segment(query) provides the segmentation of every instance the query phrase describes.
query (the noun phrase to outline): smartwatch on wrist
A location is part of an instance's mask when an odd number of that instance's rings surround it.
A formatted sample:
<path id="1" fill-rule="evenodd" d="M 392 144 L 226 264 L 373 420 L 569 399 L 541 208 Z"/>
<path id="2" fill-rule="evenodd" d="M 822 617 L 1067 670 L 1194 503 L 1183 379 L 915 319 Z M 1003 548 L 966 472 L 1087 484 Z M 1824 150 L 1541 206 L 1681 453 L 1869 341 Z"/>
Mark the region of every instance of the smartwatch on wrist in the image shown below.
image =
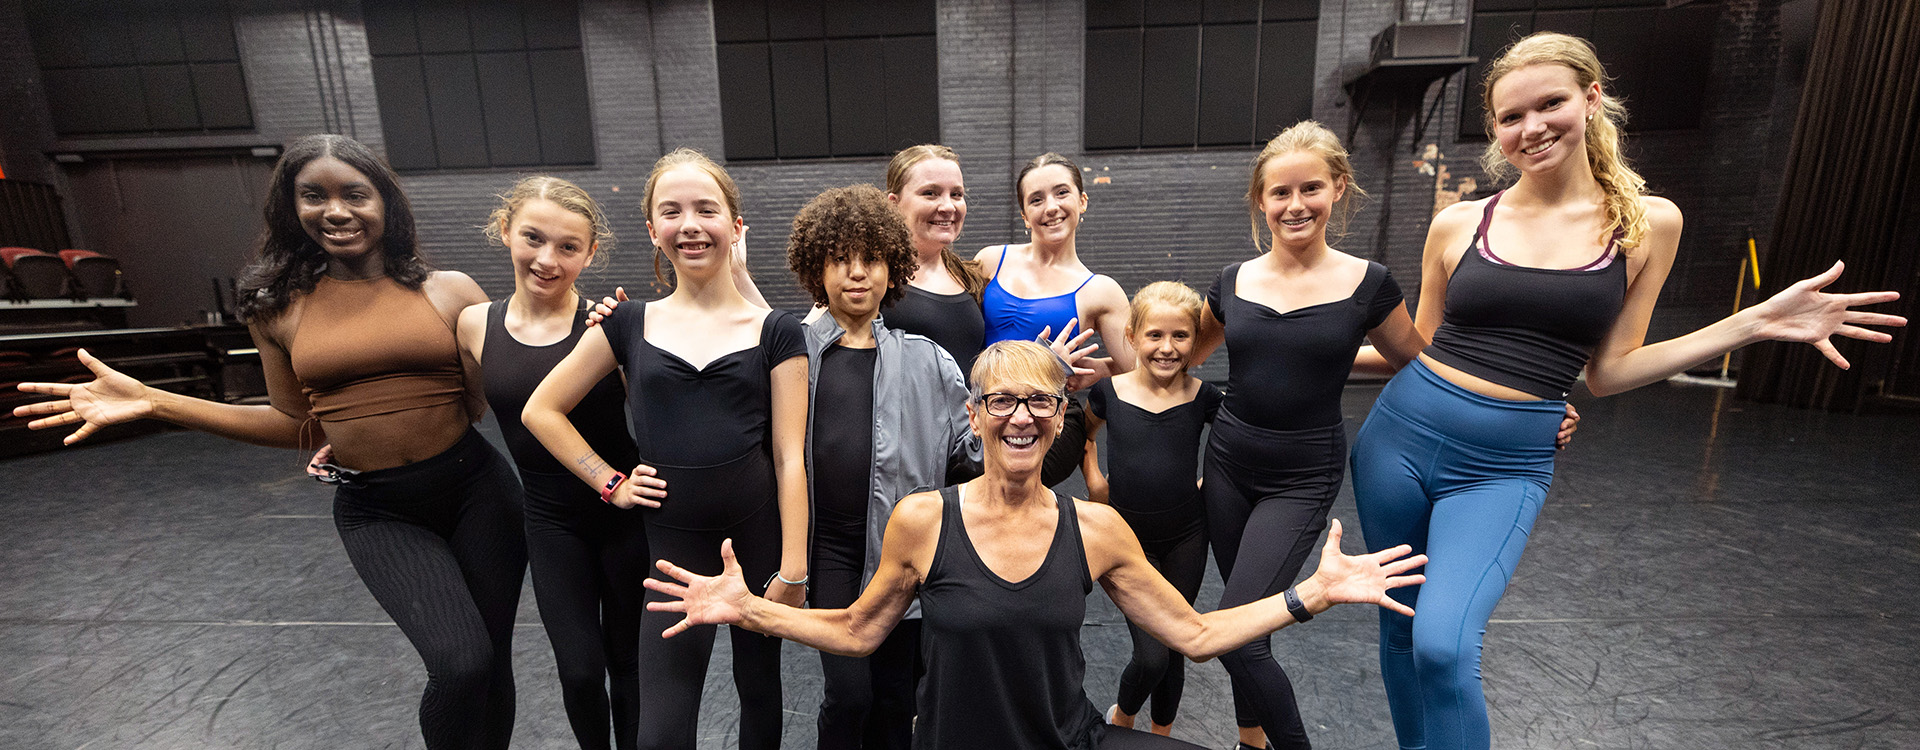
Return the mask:
<path id="1" fill-rule="evenodd" d="M 600 497 L 604 503 L 611 503 L 612 494 L 622 482 L 626 481 L 627 476 L 621 473 L 616 471 L 613 475 L 600 490 Z"/>
<path id="2" fill-rule="evenodd" d="M 1293 587 L 1289 587 L 1282 593 L 1287 609 L 1297 623 L 1304 623 L 1310 621 L 1313 617 Z"/>

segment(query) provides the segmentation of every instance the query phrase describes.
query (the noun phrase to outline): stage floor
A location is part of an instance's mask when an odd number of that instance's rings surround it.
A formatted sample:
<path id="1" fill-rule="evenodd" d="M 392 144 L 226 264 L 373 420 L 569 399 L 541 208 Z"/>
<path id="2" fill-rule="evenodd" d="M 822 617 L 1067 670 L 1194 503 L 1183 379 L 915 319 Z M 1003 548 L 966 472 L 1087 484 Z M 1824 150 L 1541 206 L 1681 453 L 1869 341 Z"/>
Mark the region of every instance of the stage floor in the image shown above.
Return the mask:
<path id="1" fill-rule="evenodd" d="M 1910 415 L 1847 416 L 1741 403 L 1719 389 L 1658 385 L 1616 398 L 1575 400 L 1586 418 L 1574 446 L 1561 454 L 1558 477 L 1510 589 L 1487 632 L 1484 670 L 1496 748 L 1920 748 L 1920 585 L 1920 418 Z M 420 748 L 415 716 L 425 673 L 411 648 L 355 577 L 332 527 L 329 490 L 300 473 L 306 456 L 179 431 L 0 462 L 0 748 Z M 1274 651 L 1293 679 L 1310 735 L 1318 748 L 1387 748 L 1395 744 L 1378 669 L 1375 612 L 1348 605 L 1273 637 Z M 529 587 L 523 596 L 514 646 L 518 689 L 517 748 L 572 748 L 552 656 Z M 1234 711 L 1222 667 L 1191 664 L 1177 736 L 1214 748 L 1232 747 Z M 1105 710 L 1130 650 L 1123 619 L 1096 586 L 1083 630 L 1089 695 Z M 786 747 L 812 748 L 821 671 L 815 651 L 788 643 L 785 650 Z M 735 709 L 723 637 L 709 671 L 700 747 L 734 747 Z M 1343 406 L 1355 430 L 1379 388 L 1353 387 Z M 1333 511 L 1349 529 L 1348 551 L 1361 547 L 1350 489 Z M 1219 578 L 1210 572 L 1202 608 L 1218 600 Z"/>

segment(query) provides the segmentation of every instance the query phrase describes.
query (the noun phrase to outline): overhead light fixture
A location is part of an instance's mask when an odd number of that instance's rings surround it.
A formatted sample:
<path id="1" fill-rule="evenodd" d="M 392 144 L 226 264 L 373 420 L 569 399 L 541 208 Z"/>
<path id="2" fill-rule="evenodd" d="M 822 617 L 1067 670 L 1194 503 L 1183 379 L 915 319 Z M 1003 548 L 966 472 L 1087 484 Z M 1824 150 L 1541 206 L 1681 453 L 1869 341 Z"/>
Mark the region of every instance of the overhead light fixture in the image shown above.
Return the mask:
<path id="1" fill-rule="evenodd" d="M 252 156 L 260 158 L 277 158 L 281 153 L 280 147 L 276 146 L 258 146 L 250 148 L 250 152 Z"/>
<path id="2" fill-rule="evenodd" d="M 58 153 L 53 155 L 54 161 L 60 163 L 82 163 L 84 160 L 81 154 L 75 153 Z"/>

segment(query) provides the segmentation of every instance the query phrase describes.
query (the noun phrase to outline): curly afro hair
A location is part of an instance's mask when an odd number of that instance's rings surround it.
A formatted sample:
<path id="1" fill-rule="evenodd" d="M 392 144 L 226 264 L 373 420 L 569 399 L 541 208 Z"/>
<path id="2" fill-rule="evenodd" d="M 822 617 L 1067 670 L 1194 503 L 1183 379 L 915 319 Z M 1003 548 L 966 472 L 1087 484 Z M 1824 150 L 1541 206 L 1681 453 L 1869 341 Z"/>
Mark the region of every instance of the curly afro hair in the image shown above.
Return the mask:
<path id="1" fill-rule="evenodd" d="M 918 267 L 908 228 L 880 190 L 872 185 L 861 184 L 826 190 L 807 203 L 794 217 L 787 251 L 788 265 L 816 305 L 828 306 L 828 299 L 824 284 L 824 270 L 828 264 L 859 258 L 870 264 L 885 264 L 888 273 L 889 287 L 881 302 L 883 308 L 890 306 L 904 295 L 907 284 Z"/>

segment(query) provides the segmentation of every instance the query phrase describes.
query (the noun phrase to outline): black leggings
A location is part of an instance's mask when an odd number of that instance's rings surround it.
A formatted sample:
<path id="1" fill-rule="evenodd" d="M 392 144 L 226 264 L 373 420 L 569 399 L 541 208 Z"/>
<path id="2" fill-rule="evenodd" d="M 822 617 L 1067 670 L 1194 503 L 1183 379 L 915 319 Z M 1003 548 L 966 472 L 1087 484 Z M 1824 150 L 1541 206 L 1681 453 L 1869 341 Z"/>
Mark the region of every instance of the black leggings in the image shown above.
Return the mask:
<path id="1" fill-rule="evenodd" d="M 334 518 L 347 555 L 370 592 L 405 634 L 425 663 L 428 679 L 418 714 L 427 748 L 507 748 L 516 705 L 511 660 L 512 629 L 526 567 L 521 490 L 509 465 L 478 433 L 470 430 L 459 442 L 439 455 L 413 464 L 362 473 L 335 492 Z"/>
<path id="2" fill-rule="evenodd" d="M 1225 583 L 1219 609 L 1239 606 L 1280 592 L 1292 584 L 1327 523 L 1327 515 L 1344 478 L 1345 440 L 1344 424 L 1312 430 L 1276 431 L 1245 424 L 1223 408 L 1216 417 L 1205 461 L 1203 492 L 1214 555 Z M 1240 727 L 1262 726 L 1275 749 L 1310 747 L 1290 681 L 1270 651 L 1269 639 L 1263 636 L 1222 657 L 1234 690 L 1236 711 Z"/>
<path id="3" fill-rule="evenodd" d="M 878 648 L 867 657 L 848 657 L 822 652 L 823 696 L 817 720 L 817 747 L 821 750 L 906 750 L 911 746 L 921 621 L 917 618 L 901 620 Z M 855 538 L 829 544 L 825 535 L 816 535 L 813 561 L 810 565 L 810 603 L 816 609 L 848 608 L 859 596 L 864 572 L 864 530 Z M 859 549 L 825 549 L 829 546 Z"/>
<path id="4" fill-rule="evenodd" d="M 721 574 L 720 543 L 729 537 L 750 591 L 763 596 L 768 579 L 779 569 L 782 533 L 770 459 L 758 448 L 745 459 L 713 468 L 682 468 L 651 463 L 668 485 L 668 496 L 662 504 L 759 502 L 758 507 L 740 514 L 730 525 L 712 529 L 676 528 L 660 522 L 663 510 L 647 511 L 646 534 L 651 555 L 701 575 Z M 639 664 L 653 686 L 640 705 L 637 747 L 648 750 L 679 750 L 696 747 L 699 709 L 716 626 L 695 626 L 667 640 L 661 634 L 684 617 L 680 613 L 647 611 L 642 614 L 639 641 Z M 774 750 L 781 742 L 783 712 L 780 667 L 780 639 L 759 635 L 743 628 L 729 627 L 734 682 L 740 705 L 739 749 Z M 687 513 L 684 508 L 666 518 L 717 517 L 712 512 Z M 664 601 L 672 598 L 648 589 L 644 601 Z M 650 574 L 661 581 L 672 581 L 655 567 Z"/>
<path id="5" fill-rule="evenodd" d="M 549 474 L 524 470 L 519 473 L 526 493 L 526 537 L 536 601 L 555 656 L 566 713 L 576 740 L 583 750 L 632 749 L 638 725 L 638 642 L 645 589 L 641 586 L 651 563 L 640 510 L 616 508 L 601 501 L 596 491 L 570 474 Z"/>
<path id="6" fill-rule="evenodd" d="M 1130 621 L 1128 625 L 1133 647 L 1132 656 L 1121 677 L 1117 700 L 1120 710 L 1128 715 L 1138 714 L 1150 695 L 1152 700 L 1152 723 L 1169 726 L 1176 719 L 1184 685 L 1185 659 Z M 1142 540 L 1142 546 L 1150 563 L 1179 591 L 1190 605 L 1195 601 L 1204 576 L 1207 553 L 1207 533 L 1204 519 L 1195 517 L 1185 531 L 1169 539 L 1154 541 Z M 1137 535 L 1143 530 L 1135 527 Z"/>

